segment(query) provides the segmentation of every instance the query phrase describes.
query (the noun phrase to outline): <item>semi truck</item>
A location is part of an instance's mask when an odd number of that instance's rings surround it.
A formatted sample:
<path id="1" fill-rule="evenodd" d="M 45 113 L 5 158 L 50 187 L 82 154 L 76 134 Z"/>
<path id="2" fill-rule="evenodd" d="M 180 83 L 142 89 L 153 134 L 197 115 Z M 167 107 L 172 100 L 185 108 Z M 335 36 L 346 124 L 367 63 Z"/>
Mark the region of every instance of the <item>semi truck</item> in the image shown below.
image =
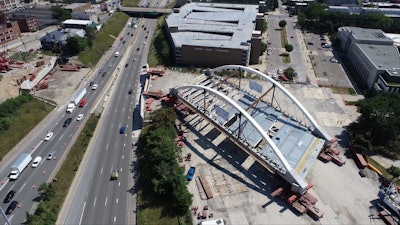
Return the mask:
<path id="1" fill-rule="evenodd" d="M 86 87 L 84 87 L 74 94 L 70 100 L 69 105 L 68 103 L 66 112 L 68 113 L 72 113 L 75 108 L 83 98 L 86 94 L 87 92 Z"/>
<path id="2" fill-rule="evenodd" d="M 11 167 L 11 171 L 10 176 L 9 175 L 10 180 L 16 180 L 19 176 L 32 160 L 32 156 L 31 155 L 27 153 L 22 153 L 12 165 Z"/>

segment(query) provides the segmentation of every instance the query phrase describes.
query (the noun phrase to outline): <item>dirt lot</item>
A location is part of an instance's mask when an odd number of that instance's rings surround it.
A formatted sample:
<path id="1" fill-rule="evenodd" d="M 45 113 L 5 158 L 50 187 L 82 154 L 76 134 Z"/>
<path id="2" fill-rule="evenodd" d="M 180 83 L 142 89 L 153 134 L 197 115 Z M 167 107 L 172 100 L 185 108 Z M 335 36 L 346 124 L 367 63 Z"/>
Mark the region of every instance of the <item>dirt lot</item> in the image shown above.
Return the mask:
<path id="1" fill-rule="evenodd" d="M 62 71 L 56 66 L 57 71 L 51 76 L 46 77 L 48 84 L 48 89 L 40 90 L 33 93 L 35 95 L 49 99 L 54 101 L 58 104 L 65 104 L 68 100 L 69 96 L 70 97 L 90 71 L 91 70 L 87 68 L 83 68 L 78 72 L 72 72 Z M 36 62 L 42 60 L 46 61 L 44 62 L 49 64 L 50 58 L 49 56 L 42 56 L 43 58 L 39 60 L 40 54 L 32 59 L 30 63 L 25 63 L 22 68 L 14 68 L 7 72 L 2 74 L 3 78 L 0 83 L 0 103 L 4 101 L 9 98 L 18 96 L 19 92 L 19 87 L 16 82 L 24 77 L 29 78 L 29 73 L 35 69 Z M 72 64 L 79 63 L 77 62 L 71 61 Z"/>

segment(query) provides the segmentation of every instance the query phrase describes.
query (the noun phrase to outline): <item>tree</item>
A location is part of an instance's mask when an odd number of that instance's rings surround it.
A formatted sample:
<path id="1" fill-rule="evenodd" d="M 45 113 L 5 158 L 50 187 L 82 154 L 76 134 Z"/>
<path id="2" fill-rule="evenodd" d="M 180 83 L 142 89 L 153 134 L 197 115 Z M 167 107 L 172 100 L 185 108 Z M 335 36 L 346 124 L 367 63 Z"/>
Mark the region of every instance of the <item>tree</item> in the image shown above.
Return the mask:
<path id="1" fill-rule="evenodd" d="M 66 10 L 68 9 L 61 8 L 61 6 L 52 6 L 51 9 L 53 12 L 53 18 L 57 19 L 61 21 L 63 21 L 67 19 L 71 19 L 71 15 L 70 11 Z"/>
<path id="2" fill-rule="evenodd" d="M 286 26 L 287 22 L 285 20 L 281 20 L 279 23 L 279 27 L 282 28 L 284 28 Z"/>
<path id="3" fill-rule="evenodd" d="M 391 167 L 386 170 L 395 178 L 398 178 L 400 175 L 400 168 L 398 167 L 396 167 L 392 165 Z"/>
<path id="4" fill-rule="evenodd" d="M 85 39 L 78 36 L 72 36 L 74 37 L 70 37 L 66 40 L 67 42 L 65 50 L 65 54 L 70 55 L 76 55 L 78 54 L 85 49 L 86 43 Z"/>
<path id="5" fill-rule="evenodd" d="M 291 67 L 287 68 L 284 72 L 285 76 L 290 80 L 293 80 L 294 74 L 294 69 Z"/>
<path id="6" fill-rule="evenodd" d="M 53 197 L 55 196 L 55 188 L 53 184 L 54 183 L 43 183 L 38 189 L 39 193 L 40 192 L 42 197 L 44 201 L 48 201 L 49 200 Z"/>
<path id="7" fill-rule="evenodd" d="M 285 45 L 285 49 L 288 53 L 289 52 L 293 51 L 293 45 L 289 44 L 287 44 Z"/>

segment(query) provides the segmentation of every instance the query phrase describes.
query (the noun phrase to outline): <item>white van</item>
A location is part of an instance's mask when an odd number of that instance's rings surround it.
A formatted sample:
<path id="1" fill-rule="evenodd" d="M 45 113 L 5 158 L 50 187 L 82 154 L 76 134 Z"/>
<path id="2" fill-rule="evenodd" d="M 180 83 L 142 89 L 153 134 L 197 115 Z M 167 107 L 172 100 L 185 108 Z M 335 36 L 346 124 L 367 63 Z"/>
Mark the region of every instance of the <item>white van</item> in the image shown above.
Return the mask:
<path id="1" fill-rule="evenodd" d="M 119 51 L 115 52 L 115 57 L 118 57 L 119 56 L 119 52 L 117 52 Z"/>

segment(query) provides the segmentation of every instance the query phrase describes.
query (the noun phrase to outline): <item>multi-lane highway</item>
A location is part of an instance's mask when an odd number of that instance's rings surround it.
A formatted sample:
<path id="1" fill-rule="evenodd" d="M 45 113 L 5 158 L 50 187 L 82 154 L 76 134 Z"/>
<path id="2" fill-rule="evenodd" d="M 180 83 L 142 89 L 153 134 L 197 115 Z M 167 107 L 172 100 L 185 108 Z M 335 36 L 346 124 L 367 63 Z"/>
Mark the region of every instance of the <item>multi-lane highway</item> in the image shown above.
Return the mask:
<path id="1" fill-rule="evenodd" d="M 139 87 L 142 68 L 146 61 L 148 49 L 147 39 L 151 31 L 155 28 L 156 20 L 150 20 L 142 19 L 138 24 L 134 37 L 120 63 L 121 67 L 113 90 L 99 124 L 99 128 L 94 137 L 96 140 L 93 145 L 89 147 L 91 153 L 88 158 L 88 162 L 85 167 L 84 172 L 78 176 L 79 181 L 74 188 L 75 192 L 70 204 L 66 207 L 65 218 L 60 218 L 59 222 L 67 224 L 135 224 L 136 220 L 135 211 L 136 211 L 135 170 L 134 164 L 135 154 L 133 147 L 132 131 L 140 126 L 141 117 L 138 113 L 138 98 L 141 87 Z M 120 172 L 117 180 L 111 180 L 111 175 L 114 168 Z M 121 134 L 120 127 L 125 127 L 125 133 Z M 134 90 L 132 94 L 128 93 L 130 89 Z"/>
<path id="2" fill-rule="evenodd" d="M 66 113 L 66 104 L 59 107 L 55 110 L 20 143 L 16 146 L 25 152 L 32 154 L 32 159 L 40 155 L 43 159 L 38 168 L 27 167 L 16 181 L 10 181 L 8 177 L 11 165 L 20 153 L 3 160 L 1 165 L 0 180 L 0 198 L 3 199 L 10 190 L 15 190 L 16 194 L 13 199 L 19 202 L 18 208 L 9 216 L 9 220 L 14 224 L 19 224 L 24 222 L 26 218 L 26 212 L 30 212 L 39 195 L 37 188 L 43 183 L 54 177 L 53 171 L 59 164 L 60 158 L 64 156 L 66 149 L 72 145 L 73 140 L 78 134 L 82 124 L 89 114 L 95 105 L 99 103 L 99 97 L 116 77 L 125 76 L 133 79 L 128 80 L 122 79 L 122 84 L 116 86 L 117 97 L 114 96 L 111 104 L 117 103 L 117 105 L 112 105 L 113 110 L 106 115 L 114 118 L 107 125 L 103 126 L 104 135 L 115 133 L 111 129 L 118 130 L 118 126 L 124 124 L 127 128 L 131 128 L 132 114 L 131 112 L 133 103 L 134 95 L 128 96 L 128 89 L 136 90 L 134 79 L 137 77 L 133 71 L 140 69 L 141 52 L 137 50 L 135 57 L 124 57 L 129 45 L 135 43 L 134 38 L 138 36 L 130 35 L 135 32 L 133 28 L 125 28 L 123 32 L 125 42 L 119 41 L 114 44 L 113 52 L 109 52 L 107 60 L 102 60 L 103 64 L 97 68 L 93 75 L 81 87 L 87 87 L 87 93 L 85 97 L 87 104 L 83 107 L 76 107 L 72 113 Z M 128 142 L 130 148 L 131 140 L 128 131 L 125 135 L 121 135 L 117 137 L 100 138 L 104 143 L 95 142 L 96 149 L 124 149 Z M 128 172 L 129 168 L 129 160 L 130 156 L 128 151 L 125 157 L 120 154 L 111 154 L 105 158 L 109 166 L 122 169 L 125 164 Z M 42 140 L 50 130 L 54 133 L 53 137 L 48 141 Z M 73 119 L 68 127 L 63 127 L 64 121 L 69 118 Z M 92 90 L 89 85 L 90 81 L 99 86 L 96 90 Z M 80 121 L 75 120 L 80 113 L 85 114 L 85 118 Z M 54 158 L 50 160 L 46 159 L 47 155 L 54 151 L 55 153 Z M 3 210 L 6 210 L 9 204 L 0 203 Z M 113 53 L 119 51 L 121 55 L 116 58 Z M 104 168 L 104 174 L 109 174 L 109 168 Z M 139 38 L 146 39 L 143 33 Z M 121 198 L 120 204 L 127 201 Z M 127 62 L 121 63 L 122 59 L 127 59 Z M 130 116 L 123 116 L 119 113 L 124 113 Z M 141 44 L 143 48 L 143 40 L 139 43 Z M 113 183 L 120 185 L 117 181 Z M 138 59 L 133 62 L 133 58 Z M 126 68 L 124 64 L 128 64 Z M 106 147 L 105 143 L 109 143 Z"/>

